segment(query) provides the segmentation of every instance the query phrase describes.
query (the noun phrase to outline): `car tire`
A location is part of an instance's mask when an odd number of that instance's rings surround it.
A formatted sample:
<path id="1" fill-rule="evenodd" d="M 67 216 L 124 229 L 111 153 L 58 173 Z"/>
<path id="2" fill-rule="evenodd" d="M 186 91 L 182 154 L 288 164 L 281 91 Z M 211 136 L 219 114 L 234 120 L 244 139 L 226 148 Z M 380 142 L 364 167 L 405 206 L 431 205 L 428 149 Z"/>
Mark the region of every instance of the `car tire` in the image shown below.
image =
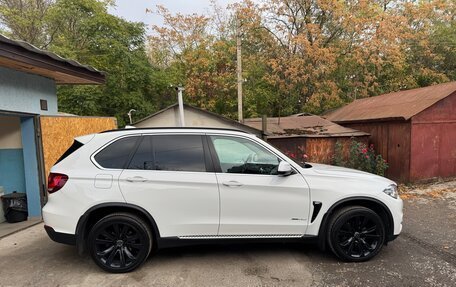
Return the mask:
<path id="1" fill-rule="evenodd" d="M 385 229 L 384 224 L 379 215 L 372 210 L 368 208 L 360 206 L 350 206 L 342 208 L 334 213 L 328 224 L 327 235 L 328 244 L 333 253 L 342 260 L 350 262 L 360 262 L 369 260 L 378 254 L 384 245 L 385 239 Z"/>
<path id="2" fill-rule="evenodd" d="M 95 263 L 104 270 L 111 273 L 123 273 L 132 271 L 141 265 L 148 257 L 152 249 L 153 237 L 150 229 L 144 220 L 130 213 L 116 213 L 105 216 L 94 225 L 89 234 L 87 244 L 91 256 Z"/>

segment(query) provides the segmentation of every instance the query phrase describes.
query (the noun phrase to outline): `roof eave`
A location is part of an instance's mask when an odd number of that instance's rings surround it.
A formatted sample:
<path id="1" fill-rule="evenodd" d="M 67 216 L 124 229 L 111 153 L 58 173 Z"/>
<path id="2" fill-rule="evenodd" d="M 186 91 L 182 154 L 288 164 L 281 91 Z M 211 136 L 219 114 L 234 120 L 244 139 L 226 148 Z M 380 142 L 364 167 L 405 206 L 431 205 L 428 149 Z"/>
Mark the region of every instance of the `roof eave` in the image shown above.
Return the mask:
<path id="1" fill-rule="evenodd" d="M 411 118 L 401 117 L 390 117 L 388 118 L 384 118 L 364 119 L 355 119 L 345 120 L 329 119 L 329 120 L 338 124 L 346 124 L 365 123 L 379 122 L 396 121 L 407 121 Z"/>
<path id="2" fill-rule="evenodd" d="M 71 64 L 67 61 L 55 59 L 45 54 L 31 51 L 19 45 L 13 44 L 11 39 L 11 43 L 4 41 L 0 42 L 0 59 L 3 59 L 4 64 L 2 66 L 20 71 L 36 74 L 55 79 L 57 84 L 105 84 L 105 74 L 92 68 L 81 65 Z M 68 76 L 68 80 L 62 80 L 63 77 L 56 77 L 62 74 Z M 47 73 L 37 72 L 37 70 L 43 71 L 47 71 Z"/>
<path id="3" fill-rule="evenodd" d="M 310 134 L 300 135 L 275 135 L 269 136 L 267 137 L 271 139 L 274 138 L 329 138 L 354 137 L 361 137 L 368 136 L 371 134 L 365 133 L 361 133 L 357 134 L 322 134 L 314 135 Z"/>

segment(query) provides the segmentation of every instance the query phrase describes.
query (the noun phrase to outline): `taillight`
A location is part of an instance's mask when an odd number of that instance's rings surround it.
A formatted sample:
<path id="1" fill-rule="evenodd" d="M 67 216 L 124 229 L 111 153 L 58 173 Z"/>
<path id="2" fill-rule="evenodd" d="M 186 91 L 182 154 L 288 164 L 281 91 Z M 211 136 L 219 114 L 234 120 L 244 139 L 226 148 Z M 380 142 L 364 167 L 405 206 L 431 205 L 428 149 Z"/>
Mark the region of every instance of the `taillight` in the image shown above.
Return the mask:
<path id="1" fill-rule="evenodd" d="M 64 186 L 68 179 L 68 176 L 64 174 L 54 173 L 50 173 L 48 179 L 48 193 L 53 193 L 59 190 Z"/>

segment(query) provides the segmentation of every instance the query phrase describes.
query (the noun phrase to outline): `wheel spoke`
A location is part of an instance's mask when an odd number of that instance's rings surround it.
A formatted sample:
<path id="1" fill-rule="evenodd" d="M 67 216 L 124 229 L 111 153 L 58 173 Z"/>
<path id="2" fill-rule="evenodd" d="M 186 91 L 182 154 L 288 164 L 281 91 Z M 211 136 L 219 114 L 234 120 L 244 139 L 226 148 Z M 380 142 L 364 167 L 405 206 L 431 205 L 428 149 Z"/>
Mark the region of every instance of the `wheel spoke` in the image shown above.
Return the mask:
<path id="1" fill-rule="evenodd" d="M 119 225 L 117 224 L 113 224 L 113 228 L 115 233 L 115 236 L 118 238 L 120 235 Z"/>
<path id="2" fill-rule="evenodd" d="M 373 247 L 372 249 L 371 246 L 368 245 L 364 240 L 360 240 L 361 244 L 364 248 L 364 249 L 368 251 L 369 253 L 373 251 Z"/>
<path id="3" fill-rule="evenodd" d="M 127 225 L 123 225 L 121 230 L 120 232 L 120 236 L 126 235 L 129 228 Z"/>
<path id="4" fill-rule="evenodd" d="M 136 260 L 136 258 L 130 251 L 127 247 L 124 247 L 124 251 L 126 256 L 131 260 Z"/>
<path id="5" fill-rule="evenodd" d="M 350 221 L 347 221 L 346 225 L 348 226 L 349 231 L 353 233 L 354 231 L 354 229 Z"/>
<path id="6" fill-rule="evenodd" d="M 350 245 L 347 251 L 347 253 L 350 257 L 352 254 L 352 252 L 354 245 L 355 242 L 353 241 L 351 241 Z"/>
<path id="7" fill-rule="evenodd" d="M 136 234 L 132 236 L 127 236 L 126 240 L 129 244 L 130 242 L 132 243 L 138 239 L 139 239 L 139 236 L 140 235 Z"/>
<path id="8" fill-rule="evenodd" d="M 366 216 L 365 216 L 362 223 L 361 227 L 363 228 L 363 227 L 367 226 L 367 224 L 369 220 L 370 219 Z"/>
<path id="9" fill-rule="evenodd" d="M 343 242 L 341 243 L 339 243 L 339 245 L 345 247 L 350 243 L 353 241 L 353 237 L 351 237 L 349 238 Z"/>
<path id="10" fill-rule="evenodd" d="M 105 230 L 106 231 L 104 231 L 100 234 L 102 235 L 109 239 L 113 241 L 114 239 L 115 241 L 115 237 L 109 233 Z"/>
<path id="11" fill-rule="evenodd" d="M 113 250 L 106 261 L 106 264 L 110 266 L 111 266 L 112 263 L 114 258 L 118 251 L 116 248 L 115 250 Z"/>
<path id="12" fill-rule="evenodd" d="M 131 243 L 127 245 L 130 245 L 128 246 L 135 248 L 135 249 L 139 249 L 143 248 L 144 244 L 140 243 Z"/>
<path id="13" fill-rule="evenodd" d="M 368 234 L 373 232 L 376 231 L 377 227 L 375 224 L 372 228 L 371 226 L 370 228 L 365 230 L 360 233 L 364 234 Z"/>
<path id="14" fill-rule="evenodd" d="M 125 259 L 124 248 L 120 248 L 122 249 L 119 249 L 120 259 L 120 266 L 121 268 L 125 267 Z"/>
<path id="15" fill-rule="evenodd" d="M 112 244 L 113 242 L 113 240 L 107 239 L 105 239 L 97 238 L 95 241 L 96 244 Z"/>
<path id="16" fill-rule="evenodd" d="M 370 238 L 379 238 L 382 236 L 375 234 L 364 234 L 363 236 L 367 238 L 367 237 Z"/>
<path id="17" fill-rule="evenodd" d="M 97 255 L 102 257 L 111 252 L 112 252 L 115 247 L 113 244 L 112 246 L 111 246 L 108 248 L 100 252 L 97 252 Z"/>
<path id="18" fill-rule="evenodd" d="M 357 245 L 358 246 L 360 253 L 359 251 L 359 256 L 362 257 L 364 257 L 365 252 L 364 251 L 365 249 L 363 244 L 359 241 L 358 240 Z"/>
<path id="19" fill-rule="evenodd" d="M 361 216 L 355 217 L 356 219 L 356 227 L 357 231 L 361 231 L 362 225 Z"/>

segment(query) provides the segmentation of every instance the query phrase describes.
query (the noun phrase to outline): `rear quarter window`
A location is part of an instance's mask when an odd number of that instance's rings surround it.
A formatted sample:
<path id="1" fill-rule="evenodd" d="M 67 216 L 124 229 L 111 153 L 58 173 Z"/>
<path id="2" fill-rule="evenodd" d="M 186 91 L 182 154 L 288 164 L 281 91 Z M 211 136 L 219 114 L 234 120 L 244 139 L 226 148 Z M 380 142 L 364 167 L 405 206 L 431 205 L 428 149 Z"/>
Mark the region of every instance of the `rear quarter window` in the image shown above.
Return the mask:
<path id="1" fill-rule="evenodd" d="M 80 142 L 76 140 L 74 140 L 73 144 L 69 147 L 55 163 L 56 164 L 60 162 L 66 158 L 77 150 L 83 146 L 84 145 Z"/>

